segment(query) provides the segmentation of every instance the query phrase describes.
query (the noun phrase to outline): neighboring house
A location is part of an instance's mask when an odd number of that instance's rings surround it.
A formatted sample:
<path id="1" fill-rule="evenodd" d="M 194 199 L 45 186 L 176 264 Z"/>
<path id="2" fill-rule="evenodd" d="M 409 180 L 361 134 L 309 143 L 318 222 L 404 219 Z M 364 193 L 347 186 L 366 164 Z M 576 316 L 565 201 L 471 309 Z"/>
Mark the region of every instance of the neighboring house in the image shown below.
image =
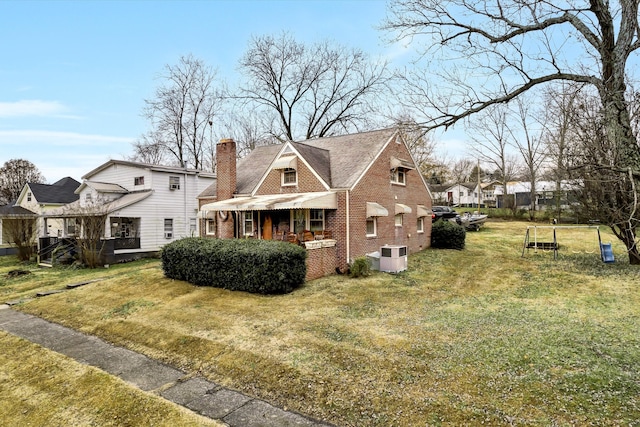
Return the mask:
<path id="1" fill-rule="evenodd" d="M 63 232 L 63 224 L 62 220 L 47 222 L 46 229 L 42 217 L 47 213 L 59 209 L 63 206 L 78 200 L 78 196 L 75 191 L 81 183 L 70 177 L 66 177 L 52 184 L 26 183 L 16 201 L 16 205 L 33 212 L 39 216 L 38 227 L 40 231 L 40 235 L 53 236 L 62 236 Z"/>
<path id="2" fill-rule="evenodd" d="M 568 181 L 564 181 L 560 182 L 560 187 L 558 191 L 556 181 L 537 181 L 535 185 L 535 206 L 537 210 L 552 209 L 558 206 L 564 209 L 569 207 L 576 201 L 574 193 L 577 191 L 577 186 Z M 526 181 L 513 181 L 507 183 L 507 194 L 515 199 L 515 208 L 530 208 L 532 204 L 531 191 L 531 183 Z M 497 207 L 501 208 L 505 207 L 509 207 L 505 200 L 505 193 L 503 185 L 497 185 L 495 190 L 497 202 Z"/>
<path id="3" fill-rule="evenodd" d="M 83 182 L 74 191 L 79 200 L 53 211 L 46 212 L 43 216 L 46 226 L 51 222 L 63 221 L 64 226 L 60 237 L 64 239 L 82 237 L 82 217 L 105 215 L 105 262 L 110 263 L 140 258 L 155 254 L 167 243 L 183 237 L 199 235 L 197 216 L 198 211 L 197 196 L 214 181 L 214 175 L 204 171 L 139 163 L 120 160 L 111 160 L 82 176 Z M 41 233 L 40 248 L 54 246 L 58 241 L 44 238 L 48 235 Z"/>
<path id="4" fill-rule="evenodd" d="M 400 133 L 393 128 L 376 131 L 258 147 L 236 164 L 236 149 L 234 140 L 222 140 L 217 146 L 217 182 L 199 196 L 202 221 L 202 235 L 223 238 L 241 237 L 265 239 L 306 240 L 315 235 L 322 243 L 315 240 L 305 243 L 308 248 L 324 248 L 325 255 L 319 257 L 310 249 L 308 263 L 308 280 L 332 272 L 337 268 L 343 270 L 357 257 L 380 250 L 383 245 L 403 245 L 412 253 L 430 246 L 431 224 L 431 197 L 423 176 L 418 172 L 414 161 Z"/>
<path id="5" fill-rule="evenodd" d="M 62 220 L 50 222 L 46 229 L 42 217 L 44 213 L 57 209 L 78 199 L 78 197 L 74 192 L 81 183 L 70 177 L 66 177 L 53 184 L 29 183 L 25 184 L 16 200 L 0 208 L 0 255 L 16 253 L 11 241 L 9 230 L 11 226 L 17 224 L 17 221 L 35 218 L 37 229 L 42 231 L 38 234 L 56 236 L 62 235 L 63 224 Z"/>
<path id="6" fill-rule="evenodd" d="M 450 206 L 473 207 L 477 207 L 479 203 L 483 207 L 495 207 L 496 201 L 495 188 L 497 183 L 480 183 L 480 190 L 476 182 L 465 182 L 463 183 L 454 183 L 435 186 L 430 186 L 434 200 L 437 200 L 437 203 Z"/>

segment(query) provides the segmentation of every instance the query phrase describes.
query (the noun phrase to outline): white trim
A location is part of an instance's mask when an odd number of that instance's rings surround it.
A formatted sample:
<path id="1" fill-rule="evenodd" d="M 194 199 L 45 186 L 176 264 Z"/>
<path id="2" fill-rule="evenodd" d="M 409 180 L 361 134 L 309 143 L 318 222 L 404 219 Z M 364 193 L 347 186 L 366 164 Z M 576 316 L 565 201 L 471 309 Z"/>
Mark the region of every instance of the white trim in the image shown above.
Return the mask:
<path id="1" fill-rule="evenodd" d="M 367 229 L 365 232 L 366 233 L 366 237 L 377 237 L 377 217 L 367 217 L 366 219 L 366 223 L 370 222 L 368 221 L 373 221 L 373 234 L 369 234 Z"/>

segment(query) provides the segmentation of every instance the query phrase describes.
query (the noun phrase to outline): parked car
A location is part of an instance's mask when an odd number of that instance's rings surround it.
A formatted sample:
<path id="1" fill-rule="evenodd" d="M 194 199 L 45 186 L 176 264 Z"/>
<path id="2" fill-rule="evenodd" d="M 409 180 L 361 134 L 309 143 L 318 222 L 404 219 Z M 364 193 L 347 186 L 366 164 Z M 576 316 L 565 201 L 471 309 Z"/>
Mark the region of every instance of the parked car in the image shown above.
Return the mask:
<path id="1" fill-rule="evenodd" d="M 455 219 L 459 223 L 460 216 L 453 208 L 446 206 L 432 206 L 432 222 L 436 222 L 436 221 L 441 219 L 448 220 Z"/>

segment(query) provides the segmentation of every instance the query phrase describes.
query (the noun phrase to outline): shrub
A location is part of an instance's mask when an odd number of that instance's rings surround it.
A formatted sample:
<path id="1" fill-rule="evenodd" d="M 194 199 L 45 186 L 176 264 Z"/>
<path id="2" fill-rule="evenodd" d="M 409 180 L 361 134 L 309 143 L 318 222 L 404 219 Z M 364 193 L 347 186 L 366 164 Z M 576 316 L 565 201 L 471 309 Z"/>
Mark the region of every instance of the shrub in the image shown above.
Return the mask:
<path id="1" fill-rule="evenodd" d="M 435 248 L 460 249 L 464 249 L 465 244 L 466 232 L 464 227 L 450 221 L 437 221 L 432 225 L 431 246 Z"/>
<path id="2" fill-rule="evenodd" d="M 357 257 L 354 261 L 350 268 L 350 277 L 354 278 L 363 277 L 369 276 L 371 274 L 371 270 L 369 262 L 366 257 Z"/>
<path id="3" fill-rule="evenodd" d="M 304 283 L 306 272 L 306 251 L 301 247 L 285 242 L 248 239 L 221 239 L 185 238 L 168 244 L 163 248 L 161 256 L 163 270 L 166 277 L 186 281 L 199 286 L 211 286 L 226 289 L 265 294 L 278 294 L 287 293 Z"/>

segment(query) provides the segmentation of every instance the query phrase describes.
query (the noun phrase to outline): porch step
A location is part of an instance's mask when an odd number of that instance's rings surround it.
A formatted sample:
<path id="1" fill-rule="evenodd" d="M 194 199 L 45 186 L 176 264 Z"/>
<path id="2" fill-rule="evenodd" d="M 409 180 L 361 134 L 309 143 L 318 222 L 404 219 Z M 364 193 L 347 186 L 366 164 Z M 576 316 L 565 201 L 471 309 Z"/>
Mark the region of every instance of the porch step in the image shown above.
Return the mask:
<path id="1" fill-rule="evenodd" d="M 39 268 L 40 267 L 52 268 L 52 263 L 50 262 L 40 261 L 38 264 Z"/>

